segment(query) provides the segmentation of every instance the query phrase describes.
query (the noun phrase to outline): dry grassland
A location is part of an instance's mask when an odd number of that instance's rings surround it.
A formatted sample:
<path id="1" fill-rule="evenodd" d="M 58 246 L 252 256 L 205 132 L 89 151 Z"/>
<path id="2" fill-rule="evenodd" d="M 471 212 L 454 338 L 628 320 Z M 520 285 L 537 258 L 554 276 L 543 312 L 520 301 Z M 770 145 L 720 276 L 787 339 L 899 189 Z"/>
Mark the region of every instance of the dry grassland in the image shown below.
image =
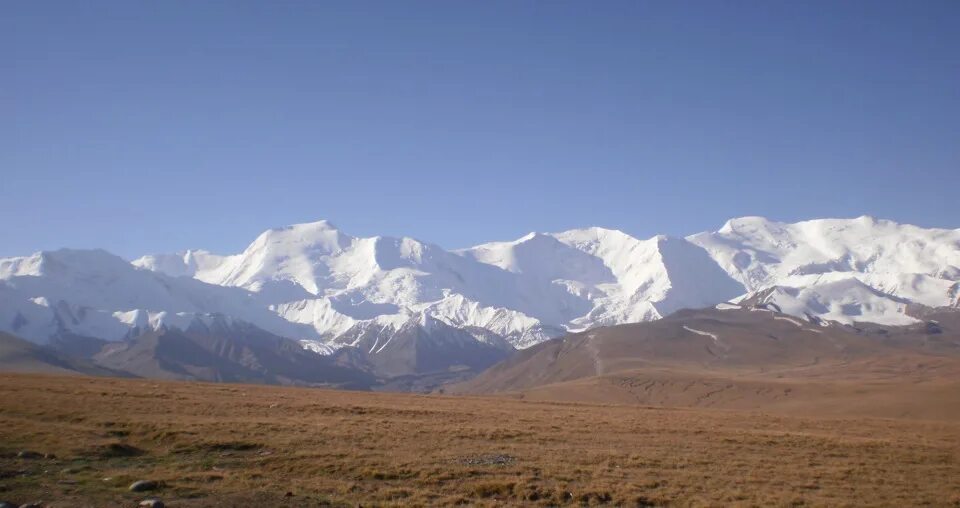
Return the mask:
<path id="1" fill-rule="evenodd" d="M 607 505 L 615 506 L 848 505 L 893 506 L 960 506 L 960 423 L 948 421 L 780 416 L 741 411 L 654 408 L 534 402 L 502 398 L 481 398 L 330 391 L 313 389 L 98 378 L 0 374 L 0 499 L 23 503 L 40 499 L 52 506 L 134 506 L 147 496 L 158 496 L 170 507 L 228 506 Z M 160 488 L 148 494 L 127 491 L 134 480 L 155 480 Z M 28 459 L 15 457 L 22 449 L 55 456 Z"/>

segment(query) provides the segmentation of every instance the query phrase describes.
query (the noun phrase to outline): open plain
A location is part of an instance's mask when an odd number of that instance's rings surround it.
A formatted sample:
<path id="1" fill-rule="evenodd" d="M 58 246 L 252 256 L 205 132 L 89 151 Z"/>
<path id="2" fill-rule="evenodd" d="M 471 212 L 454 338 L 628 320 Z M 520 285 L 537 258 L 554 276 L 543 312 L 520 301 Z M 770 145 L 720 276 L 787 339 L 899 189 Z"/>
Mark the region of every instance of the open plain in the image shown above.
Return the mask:
<path id="1" fill-rule="evenodd" d="M 50 506 L 134 506 L 147 497 L 158 497 L 169 507 L 230 506 L 339 506 L 496 505 L 729 506 L 734 505 L 835 506 L 960 506 L 960 422 L 953 420 L 847 417 L 707 409 L 536 402 L 507 397 L 465 397 L 337 391 L 304 388 L 2 373 L 0 385 L 0 499 L 18 503 L 41 501 Z M 137 480 L 156 481 L 156 490 L 134 493 L 128 487 Z"/>

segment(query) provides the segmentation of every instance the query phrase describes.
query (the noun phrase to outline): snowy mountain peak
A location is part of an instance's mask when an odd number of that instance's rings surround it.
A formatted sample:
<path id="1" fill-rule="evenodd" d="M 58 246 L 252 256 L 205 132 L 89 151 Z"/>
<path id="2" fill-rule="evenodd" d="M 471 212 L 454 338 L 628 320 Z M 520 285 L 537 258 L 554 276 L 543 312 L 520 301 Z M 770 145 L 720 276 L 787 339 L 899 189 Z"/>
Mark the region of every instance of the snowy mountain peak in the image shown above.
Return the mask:
<path id="1" fill-rule="evenodd" d="M 579 243 L 584 244 L 600 242 L 626 242 L 637 241 L 637 239 L 620 230 L 597 227 L 587 227 L 589 228 L 574 229 L 551 235 L 566 243 Z"/>
<path id="2" fill-rule="evenodd" d="M 146 255 L 131 262 L 134 266 L 148 270 L 162 273 L 175 277 L 197 277 L 199 273 L 204 273 L 222 264 L 224 257 L 202 250 L 188 250 L 172 254 Z"/>
<path id="3" fill-rule="evenodd" d="M 266 249 L 274 249 L 278 254 L 295 252 L 316 253 L 334 253 L 349 245 L 353 238 L 343 234 L 328 221 L 322 220 L 316 222 L 297 224 L 279 228 L 270 229 L 261 234 L 244 252 L 256 251 Z"/>
<path id="4" fill-rule="evenodd" d="M 119 269 L 123 270 L 129 267 L 128 262 L 119 257 L 101 249 L 82 250 L 78 249 L 60 249 L 53 251 L 40 251 L 29 256 L 13 258 L 0 259 L 0 278 L 4 279 L 15 276 L 34 276 L 38 277 L 61 274 L 66 274 L 77 271 L 89 274 L 109 274 Z"/>
<path id="5" fill-rule="evenodd" d="M 873 272 L 935 274 L 960 263 L 960 251 L 956 243 L 960 235 L 958 231 L 919 228 L 864 216 L 856 219 L 820 219 L 789 224 L 766 221 L 736 219 L 731 221 L 716 233 L 703 233 L 691 236 L 689 240 L 711 251 L 720 264 L 750 287 L 758 287 L 769 284 L 773 278 L 796 274 L 824 273 L 845 271 L 866 273 Z"/>
<path id="6" fill-rule="evenodd" d="M 783 224 L 758 216 L 743 216 L 745 217 L 732 218 L 726 221 L 716 233 L 723 234 L 728 234 L 740 231 L 753 231 L 772 228 Z"/>

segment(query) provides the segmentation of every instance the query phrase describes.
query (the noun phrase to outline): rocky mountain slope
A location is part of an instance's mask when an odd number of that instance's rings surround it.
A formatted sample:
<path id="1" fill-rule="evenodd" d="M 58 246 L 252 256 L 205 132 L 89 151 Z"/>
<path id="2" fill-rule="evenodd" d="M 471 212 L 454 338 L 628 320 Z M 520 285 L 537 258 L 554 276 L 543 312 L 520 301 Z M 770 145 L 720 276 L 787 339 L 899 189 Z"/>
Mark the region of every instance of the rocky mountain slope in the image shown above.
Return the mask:
<path id="1" fill-rule="evenodd" d="M 670 406 L 803 411 L 813 408 L 839 414 L 859 408 L 882 416 L 960 417 L 960 311 L 940 311 L 920 316 L 922 323 L 891 327 L 877 325 L 851 326 L 828 322 L 815 324 L 764 308 L 729 305 L 718 309 L 683 310 L 659 321 L 599 328 L 549 341 L 520 352 L 466 382 L 444 387 L 447 393 L 491 394 L 506 393 L 533 399 L 591 401 Z"/>
<path id="2" fill-rule="evenodd" d="M 340 388 L 367 389 L 376 383 L 376 377 L 366 369 L 338 364 L 333 357 L 321 355 L 305 349 L 296 341 L 276 336 L 246 323 L 232 321 L 221 316 L 215 316 L 207 322 L 196 321 L 184 329 L 162 327 L 128 340 L 109 343 L 90 359 L 98 365 L 140 377 L 219 382 L 234 382 L 335 387 Z"/>
<path id="3" fill-rule="evenodd" d="M 92 362 L 63 352 L 57 349 L 38 345 L 6 333 L 0 332 L 0 371 L 9 372 L 43 373 L 48 374 L 76 374 L 106 376 L 127 376 L 125 372 L 108 369 Z"/>

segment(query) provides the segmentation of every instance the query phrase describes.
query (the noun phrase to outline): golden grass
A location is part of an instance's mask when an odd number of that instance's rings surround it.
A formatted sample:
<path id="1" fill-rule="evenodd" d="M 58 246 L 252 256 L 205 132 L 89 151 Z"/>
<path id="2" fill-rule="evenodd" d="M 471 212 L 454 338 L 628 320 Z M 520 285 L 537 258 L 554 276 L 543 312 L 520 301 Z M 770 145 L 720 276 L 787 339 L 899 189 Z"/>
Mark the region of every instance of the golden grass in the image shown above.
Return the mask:
<path id="1" fill-rule="evenodd" d="M 529 402 L 509 399 L 345 392 L 299 388 L 0 374 L 0 498 L 20 502 L 43 500 L 58 506 L 131 506 L 148 495 L 127 492 L 127 485 L 142 478 L 162 483 L 155 493 L 170 506 L 285 506 L 550 505 L 675 506 L 785 505 L 960 506 L 960 423 L 856 418 L 837 419 L 767 415 L 749 412 Z M 16 459 L 18 449 L 55 454 L 56 458 Z"/>

